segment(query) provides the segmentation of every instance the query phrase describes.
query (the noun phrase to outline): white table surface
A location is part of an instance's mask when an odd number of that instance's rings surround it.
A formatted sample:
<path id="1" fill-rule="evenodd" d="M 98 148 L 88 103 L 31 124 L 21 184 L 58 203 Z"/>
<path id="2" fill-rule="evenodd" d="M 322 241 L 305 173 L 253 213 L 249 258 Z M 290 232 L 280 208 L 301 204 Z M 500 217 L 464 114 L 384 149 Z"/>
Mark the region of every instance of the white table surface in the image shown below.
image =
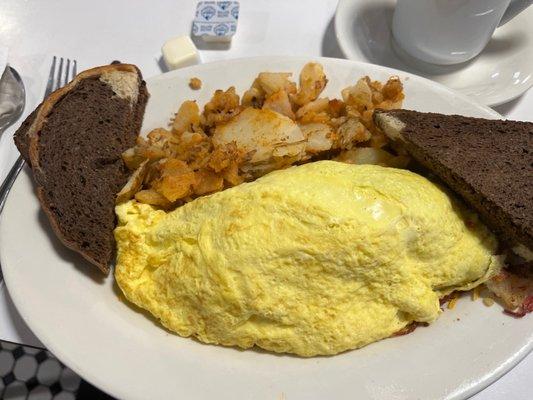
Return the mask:
<path id="1" fill-rule="evenodd" d="M 79 70 L 117 60 L 137 64 L 146 78 L 161 73 L 160 48 L 166 39 L 189 33 L 196 2 L 187 0 L 96 0 L 86 1 L 64 0 L 1 0 L 0 5 L 0 46 L 9 47 L 9 62 L 20 74 L 25 82 L 27 93 L 26 116 L 40 101 L 43 93 L 52 55 L 78 59 Z M 343 57 L 336 40 L 333 24 L 336 0 L 242 0 L 238 30 L 229 49 L 202 48 L 201 55 L 203 62 L 259 55 L 288 55 Z M 475 396 L 475 400 L 533 399 L 533 353 L 501 379 Z M 2 284 L 0 288 L 0 339 L 35 345 L 41 344 L 21 319 Z M 520 98 L 495 109 L 509 119 L 533 121 L 533 90 Z M 15 125 L 0 137 L 0 181 L 4 178 L 18 154 L 11 140 Z"/>

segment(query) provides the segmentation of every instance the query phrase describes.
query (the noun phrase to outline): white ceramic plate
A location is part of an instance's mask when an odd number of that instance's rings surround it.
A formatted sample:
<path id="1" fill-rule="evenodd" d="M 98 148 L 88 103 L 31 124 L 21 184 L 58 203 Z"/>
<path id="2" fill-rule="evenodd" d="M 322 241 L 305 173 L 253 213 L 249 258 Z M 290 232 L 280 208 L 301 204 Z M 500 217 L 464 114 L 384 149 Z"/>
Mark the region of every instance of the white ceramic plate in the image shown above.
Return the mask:
<path id="1" fill-rule="evenodd" d="M 475 393 L 502 375 L 528 353 L 533 343 L 533 327 L 529 319 L 516 320 L 504 315 L 498 307 L 487 308 L 481 303 L 463 299 L 454 310 L 446 311 L 436 323 L 427 328 L 420 328 L 408 335 L 375 343 L 360 350 L 347 352 L 337 356 L 306 359 L 251 350 L 247 351 L 208 345 L 174 335 L 160 327 L 152 319 L 120 300 L 112 276 L 102 280 L 96 270 L 70 251 L 64 249 L 52 233 L 35 197 L 29 173 L 25 171 L 16 182 L 5 208 L 0 227 L 0 256 L 6 283 L 17 309 L 40 340 L 67 365 L 93 384 L 118 398 L 137 399 L 327 399 L 459 399 Z M 308 59 L 284 57 L 263 57 L 212 63 L 175 71 L 147 80 L 151 97 L 146 110 L 143 132 L 164 125 L 183 100 L 193 98 L 203 104 L 214 90 L 235 85 L 239 92 L 250 86 L 254 77 L 261 71 L 293 71 L 296 75 Z M 382 81 L 395 73 L 405 81 L 405 108 L 497 118 L 498 114 L 466 97 L 426 79 L 378 66 L 337 59 L 314 59 L 324 64 L 329 80 L 326 95 L 339 96 L 340 89 L 353 83 L 363 74 Z M 203 82 L 202 91 L 191 91 L 187 84 L 191 77 L 199 77 Z"/>
<path id="2" fill-rule="evenodd" d="M 401 51 L 394 50 L 391 39 L 392 35 L 390 29 L 396 0 L 340 0 L 335 14 L 335 29 L 338 41 L 342 51 L 348 59 L 370 62 L 414 73 L 436 81 L 470 96 L 477 102 L 490 106 L 495 106 L 516 98 L 530 88 L 533 83 L 533 6 L 507 24 L 497 29 L 492 39 L 480 55 L 468 62 L 455 66 L 435 66 L 418 62 Z"/>

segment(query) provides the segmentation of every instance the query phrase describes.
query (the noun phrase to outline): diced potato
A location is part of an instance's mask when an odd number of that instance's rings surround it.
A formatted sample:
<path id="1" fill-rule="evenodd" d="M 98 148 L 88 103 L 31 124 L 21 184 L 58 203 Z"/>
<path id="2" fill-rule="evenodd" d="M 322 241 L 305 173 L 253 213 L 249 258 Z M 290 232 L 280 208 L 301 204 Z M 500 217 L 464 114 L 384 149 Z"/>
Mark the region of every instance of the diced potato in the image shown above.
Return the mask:
<path id="1" fill-rule="evenodd" d="M 145 144 L 138 147 L 138 152 L 145 155 L 152 160 L 157 160 L 164 157 L 172 157 L 176 147 L 179 146 L 180 140 L 180 136 L 171 132 L 171 131 L 161 128 L 152 130 L 147 136 L 147 140 L 143 143 Z"/>
<path id="2" fill-rule="evenodd" d="M 296 114 L 296 118 L 300 119 L 305 115 L 309 113 L 318 113 L 327 111 L 329 107 L 329 98 L 321 98 L 310 102 L 304 105 L 297 110 Z"/>
<path id="3" fill-rule="evenodd" d="M 290 78 L 292 74 L 290 73 L 281 73 L 265 72 L 261 72 L 258 76 L 257 81 L 260 86 L 267 96 L 271 96 L 273 94 L 280 91 L 292 92 L 291 88 L 294 84 L 291 85 Z"/>
<path id="4" fill-rule="evenodd" d="M 223 177 L 211 170 L 204 169 L 196 173 L 196 182 L 193 186 L 193 190 L 196 195 L 203 195 L 209 193 L 216 192 L 222 190 L 224 185 L 224 181 Z"/>
<path id="5" fill-rule="evenodd" d="M 201 89 L 202 85 L 202 81 L 198 78 L 196 77 L 194 77 L 190 79 L 189 83 L 189 87 L 194 90 L 198 90 Z"/>
<path id="6" fill-rule="evenodd" d="M 281 158 L 288 157 L 294 158 L 298 159 L 302 154 L 302 146 L 305 146 L 305 141 L 301 141 L 303 142 L 299 142 L 277 147 L 272 152 L 273 157 Z"/>
<path id="7" fill-rule="evenodd" d="M 383 102 L 384 101 L 384 97 L 382 93 L 379 91 L 376 91 L 372 92 L 372 102 L 375 104 L 379 104 Z"/>
<path id="8" fill-rule="evenodd" d="M 173 138 L 173 134 L 169 130 L 162 128 L 158 128 L 151 131 L 147 136 L 147 140 L 148 144 L 152 146 L 156 146 L 163 149 L 163 145 Z"/>
<path id="9" fill-rule="evenodd" d="M 307 140 L 305 149 L 306 153 L 315 154 L 324 151 L 330 150 L 333 146 L 333 138 L 334 140 L 333 132 L 330 126 L 325 124 L 319 123 L 310 123 L 312 124 L 299 125 L 302 131 Z"/>
<path id="10" fill-rule="evenodd" d="M 185 162 L 175 159 L 169 159 L 157 166 L 160 172 L 160 177 L 152 182 L 152 189 L 164 196 L 169 202 L 174 202 L 190 195 L 192 191 L 192 187 L 196 182 L 195 174 L 188 166 Z"/>
<path id="11" fill-rule="evenodd" d="M 167 155 L 165 151 L 159 147 L 153 146 L 147 145 L 149 146 L 138 147 L 136 150 L 137 153 L 143 160 L 148 159 L 152 161 L 156 161 L 160 159 L 165 158 Z"/>
<path id="12" fill-rule="evenodd" d="M 329 107 L 329 113 L 332 117 L 333 118 L 338 118 L 342 116 L 345 112 L 345 106 L 344 102 L 338 99 L 333 99 L 331 100 L 330 100 L 328 105 Z"/>
<path id="13" fill-rule="evenodd" d="M 307 63 L 302 69 L 299 79 L 300 83 L 298 91 L 292 98 L 293 102 L 298 105 L 301 106 L 314 100 L 318 97 L 325 87 L 327 83 L 327 79 L 322 66 L 317 63 Z"/>
<path id="14" fill-rule="evenodd" d="M 379 131 L 375 131 L 372 135 L 369 143 L 371 147 L 376 148 L 380 148 L 386 145 L 388 142 L 386 135 Z"/>
<path id="15" fill-rule="evenodd" d="M 163 196 L 157 192 L 153 190 L 141 190 L 135 194 L 135 199 L 141 203 L 148 204 L 165 208 L 169 208 L 172 204 Z"/>
<path id="16" fill-rule="evenodd" d="M 234 143 L 241 154 L 252 154 L 250 163 L 254 164 L 267 162 L 273 155 L 273 151 L 278 147 L 284 146 L 296 143 L 301 143 L 300 148 L 302 153 L 305 146 L 303 143 L 304 137 L 299 127 L 290 119 L 280 114 L 270 110 L 247 108 L 234 118 L 228 123 L 217 128 L 212 138 L 215 147 L 219 147 L 232 143 Z"/>
<path id="17" fill-rule="evenodd" d="M 206 128 L 211 128 L 217 125 L 225 123 L 228 121 L 240 112 L 240 98 L 236 93 L 234 87 L 230 87 L 227 91 L 217 90 L 211 99 L 204 107 L 203 117 L 203 122 Z"/>
<path id="18" fill-rule="evenodd" d="M 159 170 L 162 175 L 176 175 L 187 174 L 191 171 L 187 164 L 181 160 L 173 159 L 168 159 L 158 165 Z"/>
<path id="19" fill-rule="evenodd" d="M 232 159 L 236 159 L 233 152 L 228 152 L 227 149 L 231 147 L 235 147 L 234 143 L 230 143 L 230 144 L 216 148 L 211 154 L 208 164 L 211 169 L 218 173 L 223 170 L 229 166 Z"/>
<path id="20" fill-rule="evenodd" d="M 230 184 L 231 186 L 235 186 L 243 182 L 244 178 L 239 174 L 239 170 L 237 162 L 233 161 L 232 161 L 227 168 L 225 168 L 223 172 L 223 176 L 224 180 Z"/>
<path id="21" fill-rule="evenodd" d="M 373 108 L 372 95 L 372 90 L 369 84 L 370 81 L 368 77 L 364 77 L 357 81 L 356 85 L 345 88 L 341 92 L 343 100 L 346 104 L 352 107 L 360 113 L 366 110 Z"/>
<path id="22" fill-rule="evenodd" d="M 263 90 L 255 87 L 252 87 L 244 93 L 242 97 L 241 105 L 245 107 L 262 108 L 265 98 L 265 94 Z"/>
<path id="23" fill-rule="evenodd" d="M 172 125 L 172 129 L 173 133 L 181 134 L 186 131 L 195 131 L 200 123 L 200 111 L 198 106 L 195 101 L 184 101 L 175 116 Z"/>
<path id="24" fill-rule="evenodd" d="M 132 171 L 136 170 L 146 159 L 146 157 L 144 157 L 140 154 L 137 151 L 137 147 L 133 147 L 126 150 L 126 151 L 122 153 L 122 159 L 129 170 Z"/>
<path id="25" fill-rule="evenodd" d="M 300 119 L 297 121 L 301 124 L 321 123 L 325 124 L 329 124 L 331 123 L 331 119 L 330 115 L 325 112 L 316 113 L 312 112 L 308 112 Z"/>
<path id="26" fill-rule="evenodd" d="M 269 95 L 264 102 L 262 109 L 269 109 L 273 111 L 277 112 L 290 118 L 295 120 L 295 117 L 288 95 L 284 90 L 280 90 Z"/>
<path id="27" fill-rule="evenodd" d="M 343 149 L 349 149 L 355 146 L 356 143 L 368 141 L 371 137 L 371 134 L 361 122 L 357 119 L 353 118 L 349 118 L 342 124 L 338 128 L 336 132 L 339 136 L 339 142 L 337 146 Z"/>
<path id="28" fill-rule="evenodd" d="M 192 191 L 192 187 L 196 182 L 194 172 L 189 173 L 191 174 L 171 175 L 167 175 L 163 176 L 154 182 L 152 186 L 153 189 L 165 197 L 168 201 L 173 202 L 184 198 L 190 195 Z"/>
<path id="29" fill-rule="evenodd" d="M 187 162 L 192 169 L 206 164 L 212 147 L 210 140 L 207 135 L 200 131 L 198 132 L 189 132 L 187 131 L 182 133 L 179 137 L 174 136 L 174 140 L 168 140 L 165 149 L 166 156 L 169 158 L 175 158 Z"/>
<path id="30" fill-rule="evenodd" d="M 200 143 L 208 139 L 206 135 L 201 132 L 194 132 L 184 131 L 180 138 L 180 145 L 187 147 L 189 147 Z"/>
<path id="31" fill-rule="evenodd" d="M 135 170 L 121 190 L 116 197 L 116 203 L 119 204 L 126 201 L 130 200 L 141 188 L 145 177 L 147 172 L 148 160 L 143 161 L 137 170 Z"/>
<path id="32" fill-rule="evenodd" d="M 401 101 L 404 99 L 403 86 L 399 77 L 395 76 L 389 78 L 383 87 L 382 92 L 384 100 L 389 101 L 396 105 L 401 105 Z"/>

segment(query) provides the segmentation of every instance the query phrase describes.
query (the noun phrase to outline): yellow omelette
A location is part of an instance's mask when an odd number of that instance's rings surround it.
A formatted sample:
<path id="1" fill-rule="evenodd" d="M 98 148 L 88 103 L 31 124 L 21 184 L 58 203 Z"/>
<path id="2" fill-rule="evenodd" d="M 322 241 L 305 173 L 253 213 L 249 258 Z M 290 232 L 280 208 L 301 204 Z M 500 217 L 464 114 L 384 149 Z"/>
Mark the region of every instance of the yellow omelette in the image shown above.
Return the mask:
<path id="1" fill-rule="evenodd" d="M 495 238 L 477 218 L 441 187 L 410 171 L 371 165 L 353 165 L 329 161 L 320 161 L 271 173 L 257 180 L 191 202 L 169 213 L 132 200 L 116 207 L 119 225 L 115 231 L 118 253 L 115 277 L 126 298 L 155 316 L 164 326 L 182 336 L 194 336 L 201 342 L 246 348 L 256 345 L 269 351 L 292 353 L 302 356 L 329 355 L 360 347 L 390 336 L 415 321 L 432 323 L 440 314 L 439 298 L 455 290 L 467 290 L 483 282 L 499 271 L 500 263 L 495 253 L 497 245 Z"/>

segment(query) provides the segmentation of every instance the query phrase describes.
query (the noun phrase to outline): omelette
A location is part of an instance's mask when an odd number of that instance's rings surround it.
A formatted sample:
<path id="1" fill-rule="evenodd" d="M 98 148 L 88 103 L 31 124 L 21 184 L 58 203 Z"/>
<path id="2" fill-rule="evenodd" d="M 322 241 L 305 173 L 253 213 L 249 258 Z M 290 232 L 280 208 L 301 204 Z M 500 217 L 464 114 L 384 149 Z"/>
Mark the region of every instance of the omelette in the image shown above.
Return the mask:
<path id="1" fill-rule="evenodd" d="M 166 328 L 184 337 L 194 337 L 205 343 L 246 348 L 257 346 L 270 351 L 305 356 L 332 355 L 389 337 L 414 322 L 431 323 L 440 315 L 439 299 L 455 290 L 469 290 L 497 274 L 501 266 L 495 238 L 473 213 L 467 210 L 442 187 L 410 171 L 371 165 L 353 165 L 330 161 L 321 161 L 273 172 L 255 181 L 197 199 L 169 213 L 133 200 L 117 206 L 118 225 L 115 231 L 118 250 L 115 274 L 117 283 L 128 300 L 153 314 Z"/>

